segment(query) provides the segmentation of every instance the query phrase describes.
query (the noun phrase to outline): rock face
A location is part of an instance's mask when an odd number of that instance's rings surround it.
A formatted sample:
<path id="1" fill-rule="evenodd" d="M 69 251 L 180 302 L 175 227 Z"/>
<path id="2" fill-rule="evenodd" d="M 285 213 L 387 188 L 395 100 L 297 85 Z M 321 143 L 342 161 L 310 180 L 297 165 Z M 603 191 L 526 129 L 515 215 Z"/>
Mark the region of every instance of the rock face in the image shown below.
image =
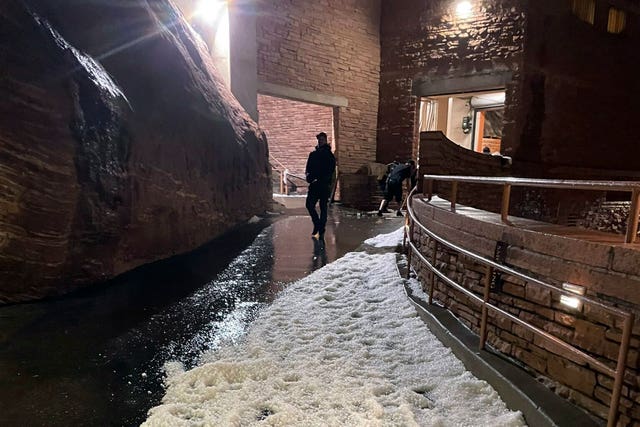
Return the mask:
<path id="1" fill-rule="evenodd" d="M 168 0 L 132 0 L 125 2 L 101 2 L 42 0 L 7 0 L 0 4 L 0 196 L 0 303 L 16 302 L 63 293 L 79 287 L 104 280 L 143 264 L 193 249 L 255 214 L 264 212 L 271 197 L 266 139 L 221 82 L 204 45 Z"/>

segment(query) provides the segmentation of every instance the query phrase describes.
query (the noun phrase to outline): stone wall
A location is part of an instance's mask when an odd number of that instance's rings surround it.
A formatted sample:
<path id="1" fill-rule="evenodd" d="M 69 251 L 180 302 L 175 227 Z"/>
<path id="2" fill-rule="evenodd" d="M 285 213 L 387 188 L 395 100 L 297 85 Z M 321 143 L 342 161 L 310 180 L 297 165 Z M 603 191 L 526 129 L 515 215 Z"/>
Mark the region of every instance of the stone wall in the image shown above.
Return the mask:
<path id="1" fill-rule="evenodd" d="M 588 24 L 572 14 L 569 1 L 543 0 L 530 2 L 527 23 L 527 37 L 523 67 L 519 80 L 519 98 L 512 98 L 511 102 L 518 112 L 508 131 L 514 137 L 505 152 L 521 162 L 532 162 L 534 166 L 524 169 L 522 173 L 529 175 L 548 176 L 552 175 L 569 178 L 585 178 L 585 171 L 572 168 L 600 168 L 600 179 L 621 177 L 622 170 L 637 171 L 636 152 L 637 130 L 630 126 L 640 114 L 640 106 L 629 93 L 640 93 L 640 82 L 637 76 L 637 65 L 640 61 L 640 51 L 637 47 L 640 37 L 640 19 L 637 4 L 632 7 L 631 2 L 619 1 L 619 7 L 628 10 L 628 30 L 622 34 L 610 34 L 605 30 L 610 1 L 596 0 L 596 25 Z"/>
<path id="2" fill-rule="evenodd" d="M 431 81 L 454 88 L 493 73 L 510 72 L 513 78 L 506 85 L 505 122 L 501 153 L 514 157 L 514 172 L 521 176 L 553 176 L 571 178 L 598 176 L 603 179 L 637 176 L 634 160 L 636 132 L 631 124 L 640 112 L 640 106 L 627 94 L 640 92 L 640 85 L 634 65 L 640 62 L 640 51 L 635 48 L 640 37 L 640 18 L 637 5 L 624 1 L 616 2 L 617 6 L 627 11 L 627 30 L 619 35 L 606 33 L 606 23 L 610 1 L 596 0 L 596 25 L 585 23 L 571 13 L 569 1 L 545 0 L 541 1 L 491 0 L 479 6 L 475 3 L 471 18 L 459 19 L 454 13 L 455 2 L 443 1 L 421 2 L 403 0 L 382 3 L 380 99 L 377 160 L 386 163 L 397 156 L 404 158 L 415 152 L 416 130 L 416 85 L 424 81 Z"/>
<path id="3" fill-rule="evenodd" d="M 194 249 L 267 208 L 271 198 L 267 144 L 258 128 L 224 86 L 204 46 L 167 0 L 127 3 L 36 0 L 28 1 L 9 0 L 0 6 L 0 47 L 2 65 L 0 75 L 0 184 L 0 302 L 12 302 L 59 294 L 106 279 L 146 263 Z"/>
<path id="4" fill-rule="evenodd" d="M 509 176 L 511 172 L 511 164 L 507 158 L 479 153 L 462 147 L 447 139 L 441 131 L 420 133 L 418 164 L 418 174 L 420 178 L 418 184 L 418 190 L 423 191 L 423 181 L 422 177 L 426 174 L 439 175 L 486 176 Z M 460 184 L 459 187 L 457 200 L 461 203 L 491 211 L 500 211 L 502 188 L 495 186 L 472 184 Z M 451 185 L 445 182 L 434 182 L 433 191 L 443 197 L 450 195 Z"/>
<path id="5" fill-rule="evenodd" d="M 384 164 L 397 158 L 409 158 L 415 151 L 417 98 L 411 94 L 414 83 L 424 78 L 445 80 L 452 82 L 461 78 L 472 78 L 498 72 L 519 72 L 524 43 L 525 11 L 521 1 L 513 0 L 493 0 L 482 2 L 481 8 L 475 1 L 471 17 L 464 19 L 457 18 L 454 10 L 456 2 L 442 0 L 423 2 L 412 0 L 398 0 L 382 3 L 380 103 L 379 114 L 377 159 Z M 514 114 L 511 105 L 519 106 L 516 84 L 509 84 L 507 88 L 505 119 L 508 123 Z M 509 146 L 517 136 L 512 132 L 505 132 L 502 146 Z"/>
<path id="6" fill-rule="evenodd" d="M 464 148 L 447 139 L 442 132 L 421 132 L 420 137 L 418 163 L 420 177 L 426 174 L 497 177 L 511 176 L 519 164 L 512 165 L 510 158 L 479 153 Z M 605 196 L 603 192 L 536 188 L 515 186 L 511 190 L 509 214 L 521 217 L 566 225 L 574 225 L 583 224 L 594 201 Z M 503 190 L 501 185 L 459 183 L 457 191 L 457 203 L 493 212 L 500 212 Z M 448 201 L 451 197 L 451 184 L 445 181 L 436 181 L 433 185 L 433 192 Z M 423 191 L 423 182 L 419 179 L 418 186 L 419 191 Z"/>
<path id="7" fill-rule="evenodd" d="M 379 28 L 380 0 L 328 0 L 321 2 L 301 0 L 275 0 L 257 3 L 258 75 L 260 81 L 306 91 L 345 97 L 349 106 L 339 108 L 335 131 L 339 173 L 352 173 L 371 161 L 375 161 L 380 53 Z M 341 189 L 344 195 L 351 190 L 343 185 Z M 301 127 L 308 127 L 305 121 Z"/>
<path id="8" fill-rule="evenodd" d="M 585 287 L 588 298 L 634 313 L 637 320 L 640 310 L 640 251 L 624 245 L 614 246 L 552 235 L 504 225 L 497 220 L 492 221 L 485 215 L 483 220 L 451 213 L 415 199 L 414 204 L 419 219 L 429 230 L 453 243 L 493 260 L 497 242 L 506 245 L 505 265 L 557 287 L 567 282 Z M 491 291 L 490 301 L 511 314 L 579 348 L 614 369 L 622 333 L 620 319 L 597 306 L 585 304 L 581 309 L 571 309 L 559 303 L 559 293 L 503 273 L 500 285 Z M 569 357 L 558 355 L 563 353 L 514 322 L 489 314 L 488 342 L 491 347 L 517 361 L 543 380 L 558 393 L 601 418 L 606 418 L 613 382 L 611 378 Z M 640 422 L 640 322 L 636 320 L 633 330 L 620 408 L 620 426 Z M 486 267 L 439 244 L 436 265 L 441 272 L 481 298 Z M 446 306 L 467 326 L 478 334 L 481 314 L 478 304 L 438 280 L 435 291 L 435 299 Z M 427 259 L 431 259 L 434 244 L 416 226 L 414 238 Z M 428 289 L 429 275 L 425 268 L 417 264 L 414 256 L 413 263 L 424 288 Z"/>
<path id="9" fill-rule="evenodd" d="M 342 174 L 340 184 L 352 190 L 346 194 L 341 196 L 341 202 L 348 206 L 355 206 L 362 210 L 377 210 L 383 198 L 383 193 L 379 187 L 376 176 L 368 175 L 365 173 L 356 173 L 352 174 Z M 394 200 L 391 204 L 390 209 L 396 209 L 396 203 Z"/>
<path id="10" fill-rule="evenodd" d="M 626 234 L 628 220 L 630 213 L 631 201 L 607 201 L 602 199 L 585 209 L 584 218 L 581 222 L 581 226 L 595 230 L 610 232 L 621 234 Z"/>

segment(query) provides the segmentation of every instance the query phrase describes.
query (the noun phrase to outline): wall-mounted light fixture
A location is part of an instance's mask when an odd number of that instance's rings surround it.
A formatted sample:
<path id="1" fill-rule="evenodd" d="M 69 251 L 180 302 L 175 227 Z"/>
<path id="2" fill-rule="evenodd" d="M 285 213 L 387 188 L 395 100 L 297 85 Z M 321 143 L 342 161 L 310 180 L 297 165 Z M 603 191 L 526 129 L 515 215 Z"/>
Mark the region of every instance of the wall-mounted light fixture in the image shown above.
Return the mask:
<path id="1" fill-rule="evenodd" d="M 464 134 L 468 134 L 471 130 L 473 126 L 473 122 L 471 116 L 466 116 L 462 118 L 462 123 L 461 127 Z"/>
<path id="2" fill-rule="evenodd" d="M 579 310 L 582 308 L 582 302 L 579 298 L 573 297 L 566 295 L 560 295 L 560 303 L 574 309 Z M 562 283 L 562 289 L 574 294 L 583 296 L 585 293 L 585 287 L 566 282 Z"/>
<path id="3" fill-rule="evenodd" d="M 457 17 L 463 19 L 467 19 L 471 17 L 472 13 L 472 5 L 470 1 L 461 1 L 457 4 L 456 9 L 456 13 Z"/>

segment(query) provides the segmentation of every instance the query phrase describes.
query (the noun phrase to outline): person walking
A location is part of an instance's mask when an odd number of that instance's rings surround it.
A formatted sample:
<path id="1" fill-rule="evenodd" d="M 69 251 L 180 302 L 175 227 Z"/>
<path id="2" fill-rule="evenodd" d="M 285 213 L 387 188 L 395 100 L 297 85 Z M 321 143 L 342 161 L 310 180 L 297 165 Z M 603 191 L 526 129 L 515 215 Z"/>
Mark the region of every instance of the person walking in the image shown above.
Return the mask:
<path id="1" fill-rule="evenodd" d="M 380 205 L 377 215 L 382 217 L 390 201 L 394 198 L 398 204 L 397 216 L 402 216 L 401 207 L 402 209 L 402 196 L 403 190 L 402 186 L 405 179 L 411 179 L 411 189 L 415 186 L 417 180 L 415 163 L 412 159 L 405 163 L 394 166 L 388 176 L 385 189 L 384 198 Z"/>
<path id="2" fill-rule="evenodd" d="M 327 206 L 332 186 L 332 182 L 334 177 L 336 163 L 335 158 L 328 143 L 326 132 L 321 132 L 316 135 L 317 143 L 315 150 L 310 153 L 307 161 L 305 173 L 309 186 L 306 201 L 306 206 L 313 223 L 313 227 L 312 236 L 321 239 L 324 237 L 327 219 Z M 319 201 L 320 216 L 316 209 L 316 205 Z"/>

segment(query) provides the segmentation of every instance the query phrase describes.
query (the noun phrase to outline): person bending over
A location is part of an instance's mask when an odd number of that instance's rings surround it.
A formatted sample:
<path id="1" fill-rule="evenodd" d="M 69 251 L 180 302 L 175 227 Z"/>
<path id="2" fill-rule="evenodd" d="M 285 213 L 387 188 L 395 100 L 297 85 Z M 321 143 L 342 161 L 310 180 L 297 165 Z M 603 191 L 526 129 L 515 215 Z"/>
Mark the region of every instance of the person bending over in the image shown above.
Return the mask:
<path id="1" fill-rule="evenodd" d="M 396 214 L 398 216 L 402 216 L 401 208 L 403 199 L 402 195 L 403 191 L 403 183 L 405 179 L 411 179 L 411 188 L 415 187 L 416 181 L 415 171 L 416 173 L 415 163 L 412 159 L 405 163 L 399 164 L 392 169 L 388 176 L 383 200 L 380 205 L 377 215 L 382 217 L 390 201 L 395 197 L 398 207 Z"/>

